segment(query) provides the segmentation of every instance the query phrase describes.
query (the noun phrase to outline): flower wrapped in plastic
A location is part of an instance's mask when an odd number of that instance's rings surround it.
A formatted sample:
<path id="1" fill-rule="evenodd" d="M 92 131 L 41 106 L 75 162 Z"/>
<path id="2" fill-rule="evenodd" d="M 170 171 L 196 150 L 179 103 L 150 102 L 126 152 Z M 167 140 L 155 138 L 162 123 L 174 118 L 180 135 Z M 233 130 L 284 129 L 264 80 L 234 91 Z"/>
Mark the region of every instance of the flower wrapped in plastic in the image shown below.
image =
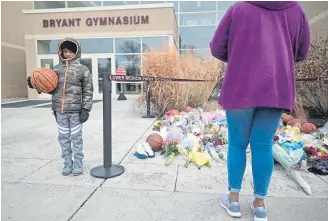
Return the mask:
<path id="1" fill-rule="evenodd" d="M 301 171 L 296 170 L 295 166 L 295 162 L 299 161 L 301 160 L 297 158 L 301 155 L 300 153 L 304 150 L 300 149 L 295 150 L 299 153 L 296 153 L 296 152 L 291 155 L 287 152 L 285 148 L 281 147 L 279 144 L 275 143 L 273 146 L 273 153 L 275 160 L 281 164 L 286 171 L 287 173 L 307 194 L 311 195 L 312 193 L 311 187 L 309 185 L 303 178 L 300 172 Z"/>
<path id="2" fill-rule="evenodd" d="M 177 140 L 173 140 L 171 141 L 167 141 L 163 142 L 164 147 L 161 153 L 161 155 L 164 155 L 166 159 L 165 165 L 168 166 L 173 160 L 175 156 L 180 154 L 181 153 L 181 149 L 179 147 L 179 141 Z"/>

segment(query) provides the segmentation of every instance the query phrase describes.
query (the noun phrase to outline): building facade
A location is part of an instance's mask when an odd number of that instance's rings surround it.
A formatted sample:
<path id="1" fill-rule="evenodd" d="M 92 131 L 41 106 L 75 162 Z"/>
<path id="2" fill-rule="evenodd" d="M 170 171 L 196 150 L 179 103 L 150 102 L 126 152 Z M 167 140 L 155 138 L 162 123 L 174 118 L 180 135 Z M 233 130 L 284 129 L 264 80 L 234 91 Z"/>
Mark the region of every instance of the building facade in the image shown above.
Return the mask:
<path id="1" fill-rule="evenodd" d="M 33 2 L 18 2 L 2 1 L 1 4 L 1 69 L 1 98 L 18 98 L 27 97 L 28 90 L 26 84 L 26 73 L 25 40 L 24 35 L 25 35 L 22 23 L 23 23 L 23 15 L 22 11 L 25 9 L 33 9 Z"/>
<path id="2" fill-rule="evenodd" d="M 27 88 L 26 83 L 26 78 L 36 67 L 52 67 L 58 63 L 57 44 L 63 37 L 74 37 L 81 43 L 82 53 L 81 63 L 85 64 L 92 72 L 95 90 L 94 99 L 102 99 L 102 72 L 110 70 L 113 74 L 118 67 L 125 67 L 128 75 L 142 75 L 142 62 L 140 55 L 147 53 L 147 49 L 168 46 L 177 50 L 182 54 L 189 52 L 203 58 L 210 56 L 209 43 L 219 22 L 226 11 L 234 2 L 230 1 L 33 1 L 28 2 L 2 2 L 2 50 L 7 56 L 2 56 L 2 98 L 11 97 L 22 97 L 26 96 L 30 99 L 49 99 L 50 95 L 44 94 L 38 95 L 35 91 Z M 327 18 L 328 2 L 301 2 L 301 3 L 309 17 L 313 37 L 327 32 Z M 130 94 L 141 93 L 141 83 L 128 83 L 124 85 L 125 93 Z M 119 93 L 121 85 L 114 83 L 113 92 Z"/>
<path id="3" fill-rule="evenodd" d="M 146 5 L 128 5 L 71 8 L 27 10 L 24 11 L 25 29 L 26 61 L 27 73 L 31 73 L 36 67 L 47 67 L 51 68 L 59 62 L 57 51 L 57 46 L 60 40 L 65 37 L 72 37 L 78 39 L 81 45 L 82 55 L 80 60 L 82 64 L 86 65 L 92 73 L 95 91 L 94 99 L 102 99 L 102 73 L 110 71 L 113 75 L 116 69 L 123 66 L 126 70 L 127 74 L 133 76 L 141 74 L 141 62 L 140 55 L 147 52 L 147 48 L 159 48 L 166 45 L 177 48 L 178 42 L 178 29 L 174 11 L 173 4 L 169 4 Z M 126 94 L 136 93 L 140 93 L 141 89 L 141 83 L 128 83 L 124 84 Z M 50 96 L 46 94 L 37 95 L 34 90 L 29 90 L 29 97 L 39 98 L 46 98 Z M 118 93 L 121 84 L 113 83 L 113 91 Z"/>

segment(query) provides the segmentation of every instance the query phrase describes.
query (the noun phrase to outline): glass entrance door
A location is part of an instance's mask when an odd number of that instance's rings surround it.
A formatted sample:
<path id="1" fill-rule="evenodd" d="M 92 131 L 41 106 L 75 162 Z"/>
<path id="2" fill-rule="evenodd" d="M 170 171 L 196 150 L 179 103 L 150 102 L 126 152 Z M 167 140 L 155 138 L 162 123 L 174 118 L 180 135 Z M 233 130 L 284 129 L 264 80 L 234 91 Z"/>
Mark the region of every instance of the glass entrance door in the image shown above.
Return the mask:
<path id="1" fill-rule="evenodd" d="M 103 93 L 103 73 L 110 72 L 111 72 L 112 68 L 112 59 L 110 58 L 97 58 L 98 70 L 98 82 L 95 83 L 98 83 L 98 93 L 101 94 Z"/>
<path id="2" fill-rule="evenodd" d="M 86 66 L 89 70 L 92 75 L 94 89 L 94 93 L 93 100 L 102 100 L 103 88 L 103 73 L 108 72 L 112 74 L 115 73 L 115 67 L 114 58 L 113 54 L 82 54 L 80 61 L 80 63 Z M 59 63 L 59 59 L 57 55 L 39 55 L 37 61 L 37 67 L 43 67 L 53 69 L 53 67 Z M 41 99 L 51 99 L 51 95 L 45 93 L 41 93 L 40 96 Z M 112 85 L 112 95 L 116 95 L 116 84 L 115 81 Z"/>
<path id="3" fill-rule="evenodd" d="M 94 95 L 93 99 L 96 100 L 102 100 L 103 96 L 103 74 L 106 72 L 113 73 L 115 72 L 114 61 L 114 56 L 111 54 L 84 54 L 81 59 L 81 63 L 88 67 L 88 68 L 92 74 L 93 80 L 94 91 Z M 115 93 L 116 89 L 116 85 L 112 82 L 112 97 L 114 92 Z"/>
<path id="4" fill-rule="evenodd" d="M 59 60 L 58 55 L 39 55 L 37 61 L 37 68 L 48 68 L 53 69 L 53 67 L 59 63 Z M 51 100 L 51 95 L 46 93 L 41 93 L 39 96 L 40 99 L 49 100 Z"/>

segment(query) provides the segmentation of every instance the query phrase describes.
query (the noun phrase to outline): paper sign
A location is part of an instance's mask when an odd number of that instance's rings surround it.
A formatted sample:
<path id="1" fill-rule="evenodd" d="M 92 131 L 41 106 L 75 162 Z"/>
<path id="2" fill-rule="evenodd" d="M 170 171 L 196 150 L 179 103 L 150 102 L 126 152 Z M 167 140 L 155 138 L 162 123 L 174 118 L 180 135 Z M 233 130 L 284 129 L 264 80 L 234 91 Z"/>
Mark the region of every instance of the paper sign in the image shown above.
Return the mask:
<path id="1" fill-rule="evenodd" d="M 119 66 L 116 71 L 116 75 L 126 75 L 127 73 L 126 74 L 126 69 L 124 67 L 120 66 Z"/>

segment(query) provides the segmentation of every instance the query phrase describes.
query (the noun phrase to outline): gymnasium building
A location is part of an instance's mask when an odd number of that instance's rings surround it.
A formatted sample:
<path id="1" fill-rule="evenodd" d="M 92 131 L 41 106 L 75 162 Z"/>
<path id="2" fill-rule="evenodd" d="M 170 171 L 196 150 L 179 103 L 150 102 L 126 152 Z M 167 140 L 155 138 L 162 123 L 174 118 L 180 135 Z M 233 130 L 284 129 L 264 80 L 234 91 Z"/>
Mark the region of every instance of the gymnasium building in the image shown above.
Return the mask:
<path id="1" fill-rule="evenodd" d="M 142 53 L 147 53 L 147 48 L 157 48 L 167 45 L 175 48 L 181 53 L 191 52 L 203 58 L 210 56 L 209 43 L 220 20 L 233 1 L 227 1 L 19 1 L 1 1 L 1 48 L 2 52 L 1 63 L 1 98 L 8 98 L 50 99 L 50 95 L 44 94 L 39 95 L 33 90 L 27 89 L 26 78 L 36 67 L 47 67 L 51 68 L 58 63 L 57 44 L 63 37 L 73 37 L 79 40 L 82 50 L 81 63 L 87 66 L 92 73 L 95 91 L 94 99 L 102 99 L 102 73 L 109 70 L 115 74 L 117 67 L 124 67 L 128 76 L 135 76 L 141 74 L 142 63 L 139 57 Z M 312 35 L 316 36 L 323 33 L 327 33 L 328 27 L 328 2 L 301 2 L 310 20 Z M 141 92 L 141 83 L 125 83 L 124 88 L 126 94 L 137 94 Z M 119 93 L 120 85 L 115 83 L 113 87 L 113 92 Z"/>

